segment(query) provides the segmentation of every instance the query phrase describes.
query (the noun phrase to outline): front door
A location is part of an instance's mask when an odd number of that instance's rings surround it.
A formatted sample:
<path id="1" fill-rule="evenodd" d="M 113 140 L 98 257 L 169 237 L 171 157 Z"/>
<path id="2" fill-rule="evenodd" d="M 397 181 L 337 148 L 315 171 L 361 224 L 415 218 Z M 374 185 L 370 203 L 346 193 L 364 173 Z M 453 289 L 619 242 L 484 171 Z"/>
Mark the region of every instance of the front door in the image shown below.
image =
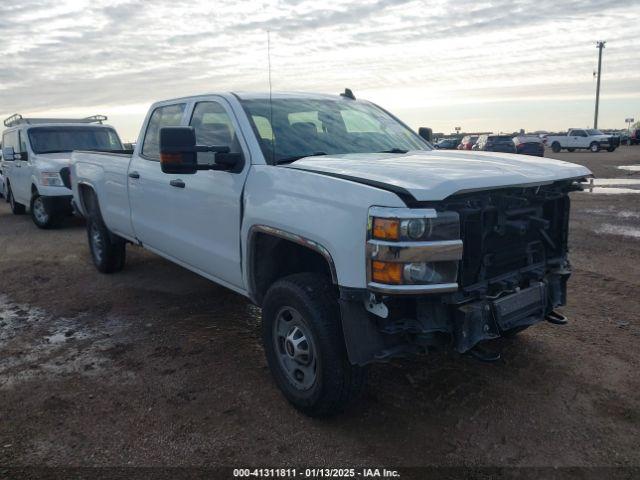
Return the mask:
<path id="1" fill-rule="evenodd" d="M 582 130 L 573 130 L 569 139 L 569 147 L 574 148 L 582 148 L 586 147 L 585 142 L 586 133 Z"/>
<path id="2" fill-rule="evenodd" d="M 241 195 L 249 164 L 248 149 L 242 147 L 236 133 L 239 129 L 233 113 L 224 99 L 217 98 L 196 103 L 188 108 L 185 104 L 158 107 L 151 116 L 140 155 L 133 159 L 130 171 L 139 175 L 139 179 L 130 179 L 130 192 L 133 226 L 137 237 L 146 245 L 194 270 L 236 287 L 243 288 L 240 254 Z M 188 123 L 194 127 L 198 144 L 228 146 L 232 152 L 243 152 L 246 166 L 240 174 L 221 171 L 203 170 L 191 175 L 167 174 L 162 173 L 159 162 L 159 127 Z M 204 163 L 207 157 L 213 153 L 199 153 L 199 162 Z"/>

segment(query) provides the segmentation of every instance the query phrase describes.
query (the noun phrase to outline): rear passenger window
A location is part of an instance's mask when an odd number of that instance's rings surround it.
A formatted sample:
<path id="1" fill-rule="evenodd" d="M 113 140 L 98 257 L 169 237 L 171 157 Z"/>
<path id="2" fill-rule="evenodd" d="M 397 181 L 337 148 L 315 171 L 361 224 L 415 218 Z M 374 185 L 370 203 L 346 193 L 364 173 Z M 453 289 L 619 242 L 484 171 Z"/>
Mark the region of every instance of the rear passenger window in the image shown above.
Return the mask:
<path id="1" fill-rule="evenodd" d="M 159 132 L 160 128 L 168 126 L 180 126 L 185 108 L 185 104 L 178 104 L 159 107 L 154 110 L 148 124 L 144 140 L 142 151 L 143 155 L 151 159 L 159 160 Z"/>
<path id="2" fill-rule="evenodd" d="M 379 122 L 374 118 L 366 113 L 354 110 L 342 110 L 341 113 L 347 133 L 382 133 L 383 131 Z"/>
<path id="3" fill-rule="evenodd" d="M 253 114 L 252 118 L 261 139 L 266 140 L 273 140 L 273 133 L 271 125 L 269 121 L 266 117 L 254 115 Z"/>

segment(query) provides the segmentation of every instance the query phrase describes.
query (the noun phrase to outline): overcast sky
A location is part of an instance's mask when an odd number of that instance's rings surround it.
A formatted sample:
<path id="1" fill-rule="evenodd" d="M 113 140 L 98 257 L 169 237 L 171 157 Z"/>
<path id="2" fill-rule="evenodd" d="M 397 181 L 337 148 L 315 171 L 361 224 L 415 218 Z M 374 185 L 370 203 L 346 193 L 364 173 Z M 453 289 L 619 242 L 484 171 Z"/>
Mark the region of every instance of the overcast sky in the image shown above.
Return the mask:
<path id="1" fill-rule="evenodd" d="M 268 91 L 267 54 L 267 30 L 271 31 L 273 89 L 337 93 L 350 86 L 357 96 L 377 102 L 413 126 L 431 126 L 437 131 L 450 132 L 456 125 L 468 130 L 560 129 L 592 125 L 597 59 L 596 40 L 607 40 L 603 63 L 600 127 L 623 128 L 625 117 L 640 117 L 640 0 L 595 1 L 513 0 L 503 2 L 371 0 L 310 0 L 252 1 L 170 0 L 0 0 L 1 63 L 0 70 L 0 114 L 74 115 L 107 114 L 126 140 L 135 140 L 148 104 L 159 99 L 224 90 Z"/>

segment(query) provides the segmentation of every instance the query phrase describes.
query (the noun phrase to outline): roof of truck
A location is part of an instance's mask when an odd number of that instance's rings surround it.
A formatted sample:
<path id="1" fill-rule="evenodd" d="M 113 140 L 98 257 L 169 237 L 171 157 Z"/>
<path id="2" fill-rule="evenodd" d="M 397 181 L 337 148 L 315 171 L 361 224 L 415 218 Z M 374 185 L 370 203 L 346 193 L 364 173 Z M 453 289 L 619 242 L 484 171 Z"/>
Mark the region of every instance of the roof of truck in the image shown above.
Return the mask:
<path id="1" fill-rule="evenodd" d="M 343 96 L 339 93 L 335 94 L 330 94 L 303 92 L 285 92 L 275 91 L 271 93 L 267 91 L 261 92 L 246 92 L 242 91 L 236 92 L 226 91 L 228 92 L 209 92 L 197 95 L 193 95 L 168 99 L 164 99 L 153 103 L 162 103 L 178 101 L 184 101 L 205 96 L 221 96 L 226 97 L 231 96 L 235 96 L 241 99 L 251 100 L 260 99 L 280 99 L 289 98 L 327 100 L 337 100 L 344 99 L 350 101 L 354 100 Z"/>

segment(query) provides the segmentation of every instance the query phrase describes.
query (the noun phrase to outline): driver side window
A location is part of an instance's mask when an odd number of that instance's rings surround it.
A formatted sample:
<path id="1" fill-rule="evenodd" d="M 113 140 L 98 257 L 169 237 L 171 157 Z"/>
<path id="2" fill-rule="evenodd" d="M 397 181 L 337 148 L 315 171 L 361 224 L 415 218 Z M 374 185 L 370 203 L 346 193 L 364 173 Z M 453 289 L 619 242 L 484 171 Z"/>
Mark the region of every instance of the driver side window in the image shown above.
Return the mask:
<path id="1" fill-rule="evenodd" d="M 191 118 L 190 125 L 194 127 L 197 145 L 218 146 L 228 146 L 231 153 L 241 153 L 240 145 L 235 130 L 233 123 L 225 109 L 221 104 L 215 101 L 200 102 L 196 104 Z M 214 152 L 198 152 L 198 159 L 199 163 L 205 162 L 209 163 L 214 160 Z"/>

